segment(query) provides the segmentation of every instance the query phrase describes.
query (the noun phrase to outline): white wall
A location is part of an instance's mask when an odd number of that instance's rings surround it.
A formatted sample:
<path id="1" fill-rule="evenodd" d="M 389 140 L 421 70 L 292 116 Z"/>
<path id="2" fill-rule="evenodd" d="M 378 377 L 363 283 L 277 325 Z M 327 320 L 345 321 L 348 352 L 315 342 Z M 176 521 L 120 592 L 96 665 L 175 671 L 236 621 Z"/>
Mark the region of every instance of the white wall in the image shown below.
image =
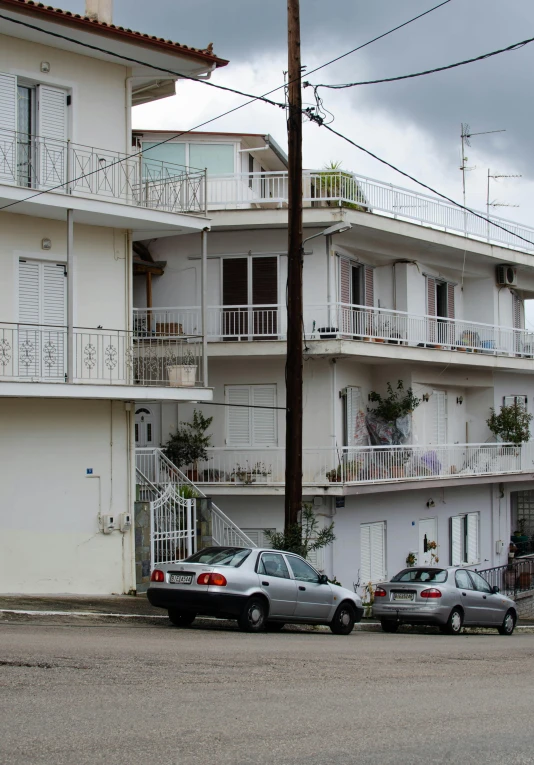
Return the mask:
<path id="1" fill-rule="evenodd" d="M 132 510 L 129 492 L 128 413 L 123 402 L 50 400 L 42 399 L 14 400 L 1 399 L 0 404 L 0 457 L 2 492 L 0 508 L 0 590 L 5 593 L 73 593 L 104 594 L 128 592 L 135 584 L 132 574 L 133 530 L 123 536 L 118 530 L 106 536 L 99 531 L 98 512 L 116 514 Z M 93 470 L 92 476 L 87 475 L 88 468 Z"/>

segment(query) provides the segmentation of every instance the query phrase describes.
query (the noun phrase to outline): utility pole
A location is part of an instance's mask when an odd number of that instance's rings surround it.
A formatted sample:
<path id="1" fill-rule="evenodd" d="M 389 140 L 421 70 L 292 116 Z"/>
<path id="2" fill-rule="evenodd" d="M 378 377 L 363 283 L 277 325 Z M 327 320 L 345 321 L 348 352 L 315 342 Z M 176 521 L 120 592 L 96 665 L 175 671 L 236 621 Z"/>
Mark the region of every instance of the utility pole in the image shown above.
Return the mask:
<path id="1" fill-rule="evenodd" d="M 302 398 L 303 376 L 303 311 L 302 278 L 303 265 L 302 224 L 302 117 L 300 19 L 299 0 L 287 0 L 288 16 L 288 188 L 288 274 L 287 307 L 286 409 L 286 457 L 285 480 L 285 529 L 297 523 L 302 506 Z"/>

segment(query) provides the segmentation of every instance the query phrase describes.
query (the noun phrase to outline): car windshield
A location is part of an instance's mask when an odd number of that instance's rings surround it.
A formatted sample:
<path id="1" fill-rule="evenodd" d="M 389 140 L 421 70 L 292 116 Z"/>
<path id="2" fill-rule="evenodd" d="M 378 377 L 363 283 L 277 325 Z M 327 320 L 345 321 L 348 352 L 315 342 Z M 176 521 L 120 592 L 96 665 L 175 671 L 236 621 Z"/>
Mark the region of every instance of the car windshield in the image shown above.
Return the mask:
<path id="1" fill-rule="evenodd" d="M 417 569 L 407 569 L 400 572 L 391 579 L 392 582 L 428 582 L 443 583 L 447 581 L 447 571 L 445 570 L 432 568 L 419 568 Z"/>
<path id="2" fill-rule="evenodd" d="M 217 547 L 215 548 L 209 548 L 201 550 L 187 558 L 183 562 L 192 563 L 198 563 L 211 565 L 239 567 L 252 551 L 248 549 L 229 547 Z"/>

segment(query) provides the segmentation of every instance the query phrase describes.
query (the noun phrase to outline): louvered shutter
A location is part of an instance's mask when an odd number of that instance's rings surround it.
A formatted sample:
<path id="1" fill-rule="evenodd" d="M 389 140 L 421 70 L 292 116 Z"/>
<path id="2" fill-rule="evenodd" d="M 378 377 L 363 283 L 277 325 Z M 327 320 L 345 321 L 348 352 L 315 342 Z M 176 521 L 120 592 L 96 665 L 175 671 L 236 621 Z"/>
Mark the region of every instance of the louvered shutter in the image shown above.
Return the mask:
<path id="1" fill-rule="evenodd" d="M 308 554 L 307 559 L 312 566 L 317 570 L 321 572 L 324 571 L 324 548 L 319 549 L 311 551 Z"/>
<path id="2" fill-rule="evenodd" d="M 351 304 L 351 266 L 349 260 L 340 257 L 339 262 L 339 299 L 342 304 Z"/>
<path id="3" fill-rule="evenodd" d="M 364 295 L 366 307 L 374 307 L 374 269 L 368 266 L 364 266 L 364 283 L 365 295 Z"/>
<path id="4" fill-rule="evenodd" d="M 463 516 L 450 517 L 450 527 L 451 565 L 455 566 L 460 565 L 464 562 L 462 559 L 462 541 L 464 520 Z"/>
<path id="5" fill-rule="evenodd" d="M 362 524 L 360 528 L 360 583 L 363 588 L 371 580 L 371 529 L 370 524 Z"/>
<path id="6" fill-rule="evenodd" d="M 41 332 L 42 373 L 48 377 L 61 378 L 65 373 L 65 349 L 66 331 L 65 327 L 66 319 L 66 288 L 65 267 L 54 264 L 42 263 L 42 322 L 44 326 Z"/>
<path id="7" fill-rule="evenodd" d="M 374 582 L 383 581 L 386 575 L 385 556 L 385 522 L 371 524 L 371 576 L 370 581 Z"/>
<path id="8" fill-rule="evenodd" d="M 521 304 L 522 302 L 518 295 L 514 292 L 512 293 L 513 305 L 513 327 L 516 329 L 522 329 L 522 308 Z"/>
<path id="9" fill-rule="evenodd" d="M 354 386 L 348 386 L 345 391 L 345 420 L 346 446 L 351 447 L 364 445 L 368 442 L 365 436 L 365 424 L 362 420 L 363 415 L 361 388 Z"/>
<path id="10" fill-rule="evenodd" d="M 223 273 L 222 278 L 222 300 L 223 306 L 232 306 L 227 310 L 223 310 L 223 334 L 225 339 L 231 339 L 237 336 L 248 335 L 248 258 L 225 258 L 222 262 Z"/>
<path id="11" fill-rule="evenodd" d="M 466 561 L 469 565 L 474 564 L 479 562 L 479 512 L 467 514 L 467 559 Z"/>
<path id="12" fill-rule="evenodd" d="M 250 414 L 252 410 L 247 408 L 250 404 L 250 390 L 249 386 L 227 386 L 226 391 L 227 404 L 231 405 L 227 408 L 227 435 L 226 444 L 241 447 L 250 446 L 251 442 L 251 429 Z"/>
<path id="13" fill-rule="evenodd" d="M 18 374 L 23 377 L 38 377 L 40 370 L 40 332 L 38 328 L 41 317 L 41 269 L 39 263 L 33 262 L 19 261 L 19 319 L 20 325 L 18 339 Z M 34 328 L 22 325 L 36 325 Z"/>
<path id="14" fill-rule="evenodd" d="M 262 306 L 262 308 L 254 309 L 253 322 L 255 336 L 259 336 L 266 339 L 276 336 L 278 324 L 277 310 L 278 296 L 278 259 L 274 257 L 254 257 L 252 261 L 252 306 Z"/>
<path id="15" fill-rule="evenodd" d="M 252 446 L 277 446 L 276 410 L 272 407 L 276 407 L 276 387 L 273 385 L 267 386 L 251 385 L 252 401 L 253 407 L 270 407 L 268 408 L 255 408 L 251 410 L 252 428 Z"/>
<path id="16" fill-rule="evenodd" d="M 251 541 L 255 543 L 257 547 L 269 547 L 269 541 L 265 531 L 268 531 L 274 533 L 276 529 L 260 529 L 256 528 L 254 529 L 248 529 L 242 528 L 243 533 L 247 535 Z"/>
<path id="17" fill-rule="evenodd" d="M 445 391 L 433 390 L 431 397 L 431 406 L 432 418 L 431 439 L 430 443 L 437 445 L 446 443 L 447 439 L 447 395 Z"/>
<path id="18" fill-rule="evenodd" d="M 0 181 L 8 183 L 14 183 L 17 177 L 16 154 L 17 107 L 17 77 L 10 74 L 0 73 Z"/>
<path id="19" fill-rule="evenodd" d="M 449 283 L 447 285 L 447 315 L 449 319 L 455 319 L 455 288 L 453 284 Z"/>
<path id="20" fill-rule="evenodd" d="M 432 277 L 427 277 L 427 314 L 430 318 L 436 316 L 436 280 Z M 436 321 L 432 319 L 428 319 L 428 341 L 432 343 L 436 342 Z"/>
<path id="21" fill-rule="evenodd" d="M 67 120 L 66 91 L 41 85 L 37 89 L 37 122 L 39 169 L 39 184 L 41 188 L 51 188 L 65 183 L 66 179 L 67 155 Z M 65 191 L 65 188 L 60 188 L 56 191 Z"/>

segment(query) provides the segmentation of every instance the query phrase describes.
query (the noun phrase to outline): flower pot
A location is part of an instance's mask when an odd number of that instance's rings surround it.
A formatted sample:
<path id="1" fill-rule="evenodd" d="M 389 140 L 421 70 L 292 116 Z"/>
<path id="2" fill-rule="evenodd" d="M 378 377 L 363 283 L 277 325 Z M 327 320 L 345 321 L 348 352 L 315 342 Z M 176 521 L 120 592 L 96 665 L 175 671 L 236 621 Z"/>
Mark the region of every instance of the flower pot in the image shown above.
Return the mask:
<path id="1" fill-rule="evenodd" d="M 363 605 L 364 611 L 363 618 L 368 618 L 372 617 L 373 609 L 372 605 L 364 604 Z"/>
<path id="2" fill-rule="evenodd" d="M 519 587 L 522 589 L 530 589 L 532 586 L 532 574 L 529 572 L 521 572 L 519 575 Z"/>
<path id="3" fill-rule="evenodd" d="M 197 365 L 173 365 L 167 367 L 167 371 L 170 387 L 194 387 L 196 380 L 196 375 Z"/>

